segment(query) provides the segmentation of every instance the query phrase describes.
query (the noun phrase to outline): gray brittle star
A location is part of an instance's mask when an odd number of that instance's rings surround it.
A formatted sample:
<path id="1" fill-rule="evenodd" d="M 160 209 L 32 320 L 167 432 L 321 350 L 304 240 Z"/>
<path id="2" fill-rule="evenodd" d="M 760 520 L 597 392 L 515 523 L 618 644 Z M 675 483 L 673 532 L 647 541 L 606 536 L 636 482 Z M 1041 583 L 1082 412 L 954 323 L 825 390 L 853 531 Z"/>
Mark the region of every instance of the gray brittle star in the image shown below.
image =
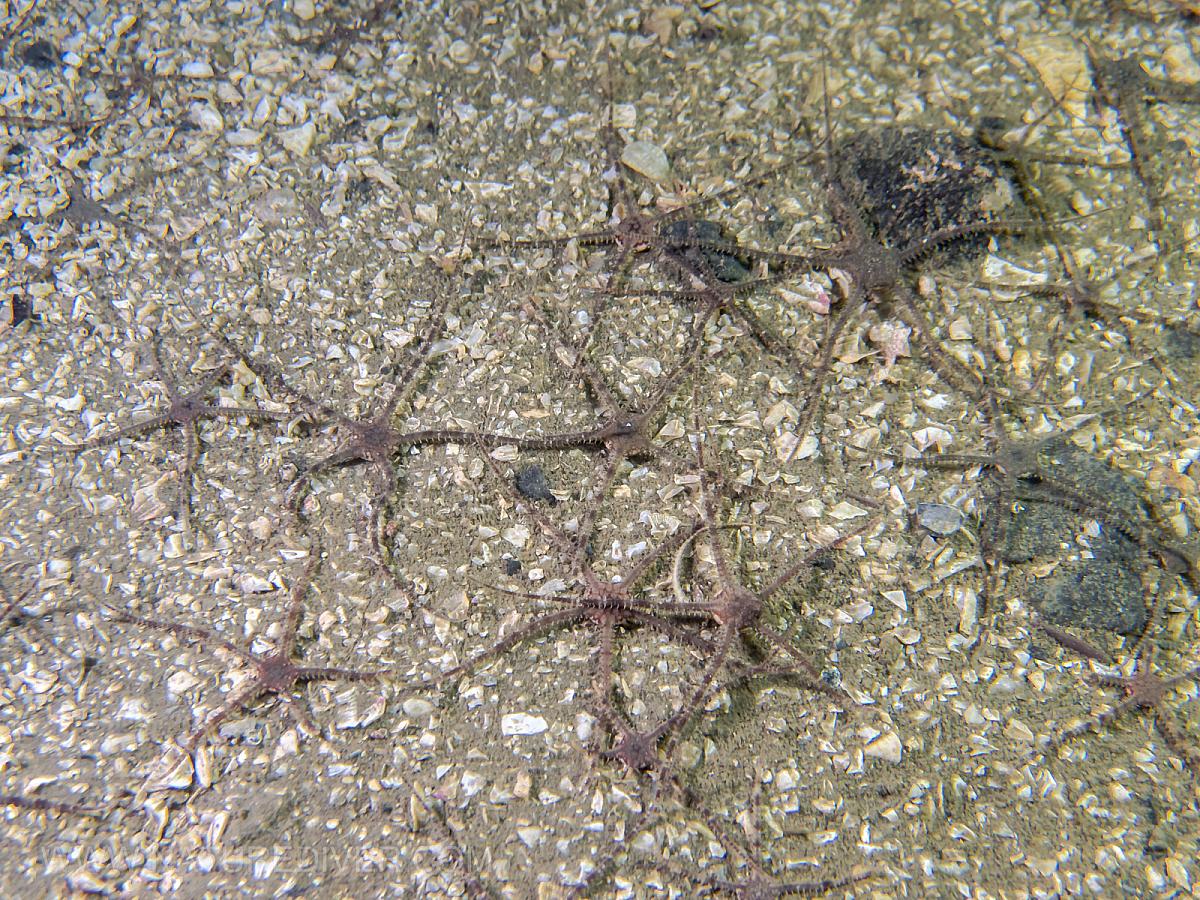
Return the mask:
<path id="1" fill-rule="evenodd" d="M 332 452 L 303 466 L 288 489 L 289 502 L 297 514 L 302 512 L 307 489 L 315 475 L 335 469 L 361 465 L 367 469 L 372 492 L 368 528 L 368 536 L 376 564 L 403 589 L 396 575 L 386 563 L 380 525 L 388 498 L 396 489 L 400 481 L 399 461 L 409 449 L 450 444 L 495 446 L 508 444 L 525 447 L 530 443 L 522 439 L 477 431 L 440 427 L 406 430 L 391 424 L 401 403 L 411 400 L 419 385 L 420 375 L 434 355 L 433 344 L 444 326 L 445 302 L 436 302 L 429 319 L 411 346 L 404 368 L 376 398 L 367 414 L 356 418 L 310 395 L 291 384 L 274 364 L 261 360 L 248 360 L 247 364 L 256 374 L 302 403 L 315 420 L 330 420 L 339 433 L 340 441 Z"/>
<path id="2" fill-rule="evenodd" d="M 607 299 L 630 295 L 657 294 L 683 300 L 699 300 L 697 318 L 707 320 L 714 312 L 725 311 L 742 322 L 768 350 L 792 364 L 796 359 L 789 348 L 739 298 L 762 284 L 751 280 L 743 287 L 723 284 L 713 260 L 720 256 L 736 265 L 738 256 L 756 260 L 793 259 L 784 254 L 739 247 L 734 241 L 727 239 L 717 224 L 698 218 L 699 211 L 801 162 L 795 159 L 763 171 L 750 180 L 707 194 L 689 202 L 674 202 L 661 210 L 648 212 L 641 206 L 628 181 L 628 171 L 638 171 L 628 164 L 625 145 L 617 124 L 613 103 L 612 64 L 609 60 L 605 86 L 607 115 L 601 132 L 606 164 L 603 175 L 608 194 L 608 221 L 604 226 L 557 237 L 520 239 L 492 238 L 477 240 L 477 246 L 505 248 L 556 248 L 569 246 L 607 249 L 603 288 L 594 292 L 589 323 L 579 347 L 587 349 Z M 683 284 L 684 290 L 626 291 L 619 284 L 634 264 L 645 259 L 658 273 Z"/>
<path id="3" fill-rule="evenodd" d="M 645 626 L 702 652 L 712 651 L 711 644 L 673 621 L 669 613 L 680 605 L 643 597 L 638 587 L 661 558 L 666 558 L 694 534 L 699 526 L 684 527 L 628 565 L 620 576 L 610 581 L 592 567 L 587 550 L 593 530 L 598 498 L 594 497 L 595 503 L 580 516 L 575 537 L 570 535 L 530 504 L 524 504 L 527 513 L 568 562 L 577 583 L 576 592 L 536 594 L 492 588 L 510 596 L 559 605 L 562 609 L 536 616 L 524 626 L 511 632 L 498 642 L 444 673 L 440 680 L 468 672 L 534 636 L 578 624 L 590 625 L 599 632 L 596 684 L 598 697 L 603 698 L 611 688 L 614 631 L 621 626 Z M 511 479 L 505 477 L 491 457 L 484 456 L 496 480 L 510 490 Z M 597 704 L 604 707 L 606 700 L 600 699 Z"/>
<path id="4" fill-rule="evenodd" d="M 293 693 L 304 684 L 317 681 L 340 681 L 359 682 L 374 681 L 388 674 L 386 670 L 365 670 L 320 666 L 302 666 L 293 661 L 304 596 L 309 586 L 320 556 L 314 551 L 298 582 L 293 587 L 274 650 L 265 654 L 253 652 L 252 644 L 239 646 L 209 629 L 144 617 L 120 610 L 112 610 L 115 620 L 161 631 L 235 656 L 252 671 L 249 679 L 234 690 L 224 704 L 190 733 L 184 745 L 187 750 L 194 749 L 205 736 L 234 713 L 250 706 L 263 697 L 276 696 L 297 724 L 312 735 L 321 733 L 312 719 L 299 705 Z"/>
<path id="5" fill-rule="evenodd" d="M 554 434 L 497 439 L 496 443 L 511 443 L 524 450 L 565 450 L 575 448 L 601 450 L 605 458 L 600 474 L 592 489 L 593 494 L 601 495 L 608 489 L 623 461 L 658 457 L 680 469 L 684 462 L 663 448 L 656 446 L 653 437 L 656 423 L 660 420 L 668 400 L 694 369 L 699 355 L 703 323 L 690 334 L 681 355 L 681 359 L 674 369 L 662 375 L 648 397 L 635 407 L 621 400 L 595 365 L 587 359 L 583 350 L 571 344 L 535 301 L 523 307 L 532 316 L 537 319 L 563 349 L 574 356 L 570 365 L 579 375 L 599 410 L 600 423 L 592 428 Z"/>
<path id="6" fill-rule="evenodd" d="M 203 399 L 231 370 L 230 363 L 224 363 L 204 378 L 194 390 L 185 394 L 181 392 L 178 381 L 162 362 L 155 347 L 151 343 L 147 348 L 147 353 L 157 379 L 167 397 L 168 403 L 165 411 L 78 443 L 55 446 L 53 450 L 77 453 L 115 443 L 123 439 L 160 429 L 179 429 L 183 431 L 185 442 L 184 457 L 178 467 L 180 478 L 179 521 L 184 530 L 188 530 L 192 484 L 199 453 L 199 436 L 197 422 L 207 418 L 237 419 L 246 418 L 255 421 L 279 421 L 287 414 L 262 409 L 228 406 L 211 403 Z"/>
<path id="7" fill-rule="evenodd" d="M 1119 717 L 1129 712 L 1152 712 L 1155 726 L 1167 743 L 1194 775 L 1200 777 L 1200 751 L 1188 746 L 1185 735 L 1165 704 L 1168 694 L 1184 683 L 1200 681 L 1200 664 L 1181 674 L 1165 678 L 1156 671 L 1155 660 L 1157 649 L 1153 643 L 1147 642 L 1135 656 L 1129 675 L 1101 673 L 1091 675 L 1087 681 L 1099 688 L 1116 688 L 1124 694 L 1124 698 L 1106 710 L 1046 741 L 1044 747 L 1052 749 L 1090 731 L 1098 731 Z M 1102 656 L 1102 651 L 1071 635 L 1073 643 L 1063 645 L 1093 659 Z"/>
<path id="8" fill-rule="evenodd" d="M 739 900 L 780 900 L 784 898 L 818 896 L 871 879 L 887 876 L 883 870 L 870 868 L 857 868 L 848 874 L 813 880 L 791 880 L 772 874 L 760 860 L 762 849 L 757 827 L 746 826 L 750 841 L 750 847 L 732 836 L 716 814 L 701 801 L 691 789 L 685 791 L 685 802 L 703 817 L 706 826 L 727 854 L 743 857 L 745 870 L 740 878 L 720 878 L 708 876 L 692 867 L 685 868 L 669 862 L 666 867 L 678 870 L 682 876 L 694 882 L 699 881 L 711 891 L 731 896 Z M 752 808 L 757 805 L 756 800 L 752 797 Z"/>
<path id="9" fill-rule="evenodd" d="M 1107 467 L 1094 471 L 1069 464 L 1069 458 L 1061 451 L 1070 447 L 1069 436 L 1107 414 L 1129 407 L 1143 398 L 1139 396 L 1084 417 L 1073 424 L 1044 435 L 1021 439 L 1009 437 L 1000 427 L 994 450 L 989 453 L 951 453 L 920 457 L 921 464 L 942 468 L 968 468 L 977 466 L 995 473 L 997 486 L 996 499 L 1000 509 L 1014 509 L 1013 504 L 1020 501 L 1055 503 L 1082 516 L 1095 519 L 1108 528 L 1125 536 L 1158 562 L 1164 570 L 1192 581 L 1197 578 L 1197 564 L 1192 552 L 1178 543 L 1164 526 L 1152 515 L 1153 509 L 1147 502 L 1135 496 L 1131 499 L 1111 484 L 1097 483 L 1098 474 L 1121 478 L 1115 470 Z M 989 401 L 990 417 L 993 424 L 1001 421 L 999 406 L 994 400 Z M 1002 531 L 997 537 L 1002 541 L 1005 536 Z"/>
<path id="10" fill-rule="evenodd" d="M 768 661 L 751 668 L 751 674 L 784 675 L 797 680 L 806 690 L 845 700 L 846 692 L 826 681 L 819 670 L 793 644 L 788 635 L 771 626 L 766 620 L 769 600 L 804 571 L 812 567 L 819 559 L 875 526 L 879 520 L 874 519 L 830 543 L 815 549 L 794 562 L 757 592 L 741 582 L 734 569 L 733 562 L 721 544 L 716 501 L 707 471 L 703 440 L 697 440 L 695 447 L 702 518 L 716 567 L 716 585 L 708 596 L 680 607 L 712 621 L 719 629 L 714 641 L 717 650 L 709 657 L 705 670 L 692 697 L 684 706 L 683 713 L 688 719 L 699 709 L 704 697 L 719 674 L 728 664 L 730 654 L 739 642 L 755 636 L 769 648 Z M 703 433 L 697 420 L 694 426 L 702 438 Z"/>

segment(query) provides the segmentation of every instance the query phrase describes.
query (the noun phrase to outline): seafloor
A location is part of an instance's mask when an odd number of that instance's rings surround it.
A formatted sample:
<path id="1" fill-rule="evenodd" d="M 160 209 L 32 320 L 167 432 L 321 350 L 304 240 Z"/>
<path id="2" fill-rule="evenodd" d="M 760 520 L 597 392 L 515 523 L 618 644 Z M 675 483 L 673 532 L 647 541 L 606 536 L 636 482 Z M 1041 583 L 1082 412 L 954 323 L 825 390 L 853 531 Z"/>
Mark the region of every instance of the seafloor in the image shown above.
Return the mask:
<path id="1" fill-rule="evenodd" d="M 435 896 L 781 896 L 780 886 L 863 877 L 833 896 L 1184 896 L 1198 880 L 1200 711 L 1191 679 L 1096 728 L 1066 736 L 1126 697 L 1092 673 L 1183 675 L 1198 666 L 1196 599 L 1185 551 L 1198 504 L 1196 238 L 1200 216 L 1200 12 L 1193 3 L 969 3 L 397 4 L 349 30 L 365 3 L 7 4 L 0 32 L 0 275 L 7 328 L 0 334 L 0 686 L 0 894 Z M 764 287 L 732 296 L 781 341 L 771 353 L 730 308 L 706 322 L 693 368 L 672 379 L 704 300 L 642 260 L 613 276 L 614 249 L 503 243 L 604 229 L 608 221 L 728 193 L 695 209 L 745 247 L 804 253 L 847 237 L 829 181 L 855 134 L 895 123 L 972 137 L 989 116 L 1005 119 L 1011 228 L 985 231 L 972 250 L 922 256 L 904 275 L 932 333 L 908 332 L 900 305 L 868 296 L 819 372 L 827 328 L 855 292 L 853 271 L 789 276 L 747 254 Z M 575 339 L 595 321 L 586 358 L 634 408 L 666 383 L 653 457 L 617 460 L 610 448 L 519 451 L 464 442 L 411 448 L 295 480 L 349 437 L 337 417 L 375 414 L 405 375 L 422 331 L 436 319 L 435 353 L 385 422 L 397 431 L 454 427 L 530 436 L 595 429 L 600 402 L 537 309 Z M 545 613 L 579 607 L 520 594 L 570 593 L 583 568 L 608 580 L 669 542 L 638 596 L 663 604 L 710 604 L 730 577 L 758 591 L 806 552 L 858 530 L 771 595 L 762 618 L 821 678 L 748 678 L 750 668 L 793 658 L 710 613 L 679 620 L 676 632 L 588 614 L 447 678 L 444 674 Z M 188 740 L 255 672 L 211 642 L 129 617 L 200 627 L 266 656 L 286 637 L 286 607 L 299 586 L 297 661 L 385 673 L 378 681 L 319 681 L 231 712 L 212 733 Z M 81 450 L 66 448 L 166 410 L 153 352 L 186 392 L 216 377 L 202 402 L 277 412 L 275 419 L 206 415 L 190 476 L 184 428 L 168 427 Z M 1076 425 L 1037 477 L 1017 467 L 934 467 L 922 455 L 992 451 Z M 698 708 L 634 769 L 608 756 L 625 728 L 647 732 L 694 699 Z M 670 171 L 612 169 L 604 146 L 610 95 L 619 144 L 665 151 Z M 516 497 L 509 472 L 537 464 L 557 500 Z M 1056 285 L 1092 278 L 1096 302 L 1065 303 Z M 1038 628 L 1042 621 L 1089 643 L 1096 661 Z M 708 528 L 679 546 L 710 497 Z M 1124 527 L 1130 538 L 1119 553 L 1102 541 Z M 303 591 L 307 558 L 324 556 Z M 613 483 L 592 495 L 611 459 Z M 611 678 L 600 663 L 612 633 Z"/>

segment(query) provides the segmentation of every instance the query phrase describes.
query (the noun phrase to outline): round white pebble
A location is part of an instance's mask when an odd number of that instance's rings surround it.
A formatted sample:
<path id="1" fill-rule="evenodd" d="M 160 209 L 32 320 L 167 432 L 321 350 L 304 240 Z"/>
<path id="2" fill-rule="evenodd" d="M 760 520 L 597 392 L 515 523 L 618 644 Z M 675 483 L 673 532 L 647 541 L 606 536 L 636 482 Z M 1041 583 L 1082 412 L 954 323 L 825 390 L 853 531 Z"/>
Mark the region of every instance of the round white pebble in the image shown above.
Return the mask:
<path id="1" fill-rule="evenodd" d="M 506 736 L 525 736 L 539 734 L 547 730 L 548 725 L 544 718 L 523 713 L 505 714 L 501 720 L 502 733 Z"/>

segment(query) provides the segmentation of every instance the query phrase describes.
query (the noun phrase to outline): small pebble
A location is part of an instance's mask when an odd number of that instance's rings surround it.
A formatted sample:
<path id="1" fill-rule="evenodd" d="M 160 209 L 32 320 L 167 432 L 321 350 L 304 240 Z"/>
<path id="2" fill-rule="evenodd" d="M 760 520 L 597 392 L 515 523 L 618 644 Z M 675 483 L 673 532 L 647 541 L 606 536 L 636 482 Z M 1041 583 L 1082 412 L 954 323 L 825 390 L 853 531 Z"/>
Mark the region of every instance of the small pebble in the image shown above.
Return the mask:
<path id="1" fill-rule="evenodd" d="M 546 720 L 539 716 L 534 716 L 524 713 L 505 714 L 501 720 L 501 731 L 506 736 L 525 736 L 539 734 L 547 730 L 548 726 Z"/>
<path id="2" fill-rule="evenodd" d="M 518 491 L 525 497 L 532 500 L 545 501 L 551 505 L 557 505 L 557 499 L 551 490 L 543 471 L 538 465 L 529 465 L 519 470 L 515 477 L 515 485 Z"/>
<path id="3" fill-rule="evenodd" d="M 948 536 L 953 534 L 961 528 L 963 521 L 962 513 L 955 507 L 940 503 L 918 503 L 916 510 L 918 524 L 933 534 L 940 536 Z"/>
<path id="4" fill-rule="evenodd" d="M 207 79 L 214 77 L 214 71 L 212 67 L 208 62 L 200 60 L 193 60 L 183 65 L 180 71 L 184 77 L 198 79 Z"/>
<path id="5" fill-rule="evenodd" d="M 8 321 L 0 323 L 14 328 L 30 318 L 34 318 L 32 302 L 23 296 L 14 295 L 10 297 L 9 308 Z"/>
<path id="6" fill-rule="evenodd" d="M 898 736 L 893 732 L 889 732 L 880 736 L 868 744 L 863 751 L 865 755 L 877 758 L 896 764 L 901 762 L 903 754 L 903 746 Z"/>
<path id="7" fill-rule="evenodd" d="M 448 50 L 448 54 L 451 60 L 458 64 L 464 65 L 471 62 L 474 57 L 474 50 L 472 46 L 465 41 L 460 39 L 454 41 L 450 46 Z"/>
<path id="8" fill-rule="evenodd" d="M 280 132 L 279 138 L 284 147 L 294 155 L 300 157 L 306 156 L 310 151 L 316 136 L 316 125 L 311 121 L 297 127 Z"/>
<path id="9" fill-rule="evenodd" d="M 20 53 L 23 62 L 32 67 L 44 71 L 52 69 L 59 63 L 59 54 L 47 41 L 39 39 L 26 46 Z"/>
<path id="10" fill-rule="evenodd" d="M 422 698 L 409 698 L 403 702 L 402 707 L 404 714 L 412 718 L 419 718 L 429 715 L 434 709 L 432 703 Z"/>
<path id="11" fill-rule="evenodd" d="M 670 176 L 670 164 L 665 152 L 661 147 L 646 141 L 633 141 L 625 146 L 621 156 L 621 162 L 632 170 L 655 182 L 663 182 Z"/>

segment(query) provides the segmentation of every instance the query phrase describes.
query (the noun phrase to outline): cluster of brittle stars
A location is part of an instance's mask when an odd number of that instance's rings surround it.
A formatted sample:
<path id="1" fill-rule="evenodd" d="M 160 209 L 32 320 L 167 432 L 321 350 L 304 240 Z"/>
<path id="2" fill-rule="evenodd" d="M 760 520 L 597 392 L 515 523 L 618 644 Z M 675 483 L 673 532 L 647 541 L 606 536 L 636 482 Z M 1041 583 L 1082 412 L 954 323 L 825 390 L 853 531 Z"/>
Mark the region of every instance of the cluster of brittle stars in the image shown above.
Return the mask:
<path id="1" fill-rule="evenodd" d="M 603 730 L 595 754 L 675 787 L 691 806 L 704 807 L 672 766 L 672 750 L 718 689 L 751 677 L 787 677 L 836 704 L 848 696 L 822 675 L 818 649 L 811 655 L 772 620 L 770 601 L 816 562 L 869 531 L 876 520 L 790 562 L 758 588 L 741 583 L 736 561 L 722 543 L 721 507 L 734 496 L 714 462 L 695 409 L 691 454 L 676 454 L 656 444 L 654 428 L 687 381 L 699 378 L 706 327 L 724 314 L 743 326 L 792 376 L 804 378 L 804 408 L 795 430 L 797 439 L 818 428 L 823 393 L 830 384 L 838 340 L 864 311 L 897 316 L 914 332 L 932 372 L 983 408 L 1000 441 L 992 453 L 945 455 L 926 464 L 984 467 L 995 476 L 995 503 L 1051 499 L 1124 532 L 1168 570 L 1188 573 L 1195 565 L 1150 519 L 1130 523 L 1106 499 L 1059 478 L 1040 455 L 1049 438 L 1025 440 L 1009 437 L 999 425 L 1005 397 L 990 374 L 965 362 L 939 342 L 937 315 L 913 285 L 920 264 L 946 247 L 976 238 L 1050 228 L 1045 208 L 1033 206 L 1038 222 L 988 217 L 928 221 L 922 234 L 899 237 L 867 207 L 862 187 L 838 168 L 832 130 L 794 165 L 814 164 L 837 238 L 829 247 L 797 251 L 748 248 L 727 238 L 720 227 L 697 216 L 702 208 L 723 202 L 723 192 L 661 213 L 641 209 L 620 160 L 624 139 L 613 121 L 611 95 L 604 135 L 612 220 L 600 229 L 542 239 L 473 241 L 476 252 L 571 246 L 606 249 L 606 268 L 581 337 L 569 339 L 552 311 L 529 299 L 525 307 L 552 343 L 560 344 L 597 409 L 595 426 L 519 435 L 441 425 L 407 430 L 395 424 L 402 404 L 419 393 L 448 309 L 436 303 L 397 376 L 390 378 L 369 412 L 355 416 L 302 389 L 278 366 L 222 342 L 226 357 L 188 393 L 162 361 L 157 345 L 147 341 L 147 357 L 168 401 L 163 412 L 48 451 L 77 454 L 165 428 L 181 430 L 186 443 L 179 470 L 177 525 L 189 530 L 203 419 L 280 421 L 299 414 L 311 424 L 332 425 L 339 439 L 333 450 L 304 466 L 288 490 L 294 514 L 301 519 L 314 513 L 306 499 L 315 482 L 335 468 L 360 466 L 368 472 L 370 514 L 365 526 L 376 562 L 392 575 L 382 522 L 400 486 L 404 456 L 419 448 L 454 445 L 478 449 L 493 480 L 548 541 L 557 570 L 574 581 L 573 589 L 542 593 L 491 587 L 503 597 L 537 605 L 525 622 L 431 678 L 438 689 L 553 631 L 584 632 L 591 652 L 589 707 Z M 320 551 L 315 550 L 290 595 L 270 653 L 234 643 L 217 631 L 114 608 L 114 621 L 174 636 L 232 656 L 251 674 L 185 737 L 189 751 L 228 718 L 268 697 L 276 697 L 297 724 L 311 732 L 319 730 L 295 695 L 305 683 L 327 681 L 373 682 L 397 677 L 391 669 L 303 665 L 295 660 L 298 629 Z M 653 292 L 685 303 L 692 320 L 677 363 L 632 408 L 591 359 L 605 305 L 628 295 L 626 271 L 642 259 L 672 285 Z M 601 571 L 591 556 L 597 518 L 627 460 L 655 458 L 696 476 L 691 520 L 610 577 Z M 600 455 L 578 520 L 569 531 L 514 487 L 491 453 L 502 446 L 533 453 L 580 449 Z M 699 660 L 677 706 L 646 722 L 633 720 L 616 669 L 622 635 L 649 631 Z M 813 354 L 805 358 L 748 306 L 744 299 L 806 272 L 827 276 L 837 300 Z M 1154 710 L 1159 730 L 1189 767 L 1198 762 L 1163 703 L 1168 691 L 1200 674 L 1200 667 L 1167 679 L 1153 671 L 1154 645 L 1138 646 L 1131 676 L 1098 675 L 1094 683 L 1126 692 L 1123 701 L 1052 741 L 1060 744 L 1129 710 Z M 1105 98 L 1126 120 L 1125 136 L 1136 171 L 1153 195 L 1136 132 L 1144 128 L 1129 94 L 1153 94 L 1154 80 L 1100 60 L 1092 60 Z M 1030 290 L 1098 318 L 1132 314 L 1100 299 L 1101 284 L 1086 279 L 1074 257 L 1054 244 L 1067 279 Z M 743 881 L 717 880 L 710 886 L 748 898 L 831 891 L 867 876 L 791 884 L 777 879 L 746 853 L 749 875 Z M 288 411 L 214 403 L 209 396 L 240 362 L 291 404 Z M 650 581 L 655 569 L 703 539 L 716 570 L 684 592 L 664 593 Z M 36 810 L 90 814 L 84 805 L 0 794 L 0 802 Z M 1042 628 L 1066 647 L 1096 660 L 1103 651 L 1052 626 Z M 328 38 L 341 45 L 388 12 L 382 2 L 363 21 Z M 74 192 L 70 202 L 99 219 L 112 215 Z M 0 625 L 15 623 L 22 597 L 8 601 Z M 723 844 L 737 844 L 705 810 L 705 817 Z M 103 126 L 107 121 L 90 119 L 70 126 L 81 131 Z M 1134 317 L 1162 325 L 1172 321 L 1146 313 Z M 1183 91 L 1158 97 L 1193 103 Z M 1162 198 L 1154 195 L 1151 207 L 1162 221 Z M 1020 179 L 1032 179 L 1028 168 L 1014 167 Z"/>

